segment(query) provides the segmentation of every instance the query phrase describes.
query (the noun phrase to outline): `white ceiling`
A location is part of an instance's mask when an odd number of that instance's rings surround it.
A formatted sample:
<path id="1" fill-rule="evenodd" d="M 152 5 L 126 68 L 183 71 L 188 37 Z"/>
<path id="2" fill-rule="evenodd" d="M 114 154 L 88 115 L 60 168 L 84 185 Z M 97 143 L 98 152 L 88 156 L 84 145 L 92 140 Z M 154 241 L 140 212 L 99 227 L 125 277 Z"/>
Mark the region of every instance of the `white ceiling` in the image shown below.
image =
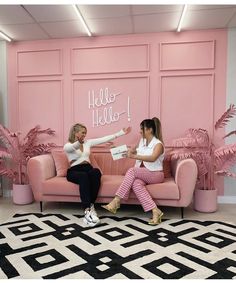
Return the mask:
<path id="1" fill-rule="evenodd" d="M 81 12 L 90 30 L 94 36 L 144 33 L 170 31 L 175 31 L 179 21 L 183 7 L 183 5 L 77 5 Z M 16 41 L 48 39 L 87 36 L 87 35 L 74 10 L 72 5 L 0 5 L 0 30 Z M 212 29 L 219 28 L 229 28 L 236 27 L 236 5 L 188 5 L 186 16 L 184 20 L 182 30 Z"/>

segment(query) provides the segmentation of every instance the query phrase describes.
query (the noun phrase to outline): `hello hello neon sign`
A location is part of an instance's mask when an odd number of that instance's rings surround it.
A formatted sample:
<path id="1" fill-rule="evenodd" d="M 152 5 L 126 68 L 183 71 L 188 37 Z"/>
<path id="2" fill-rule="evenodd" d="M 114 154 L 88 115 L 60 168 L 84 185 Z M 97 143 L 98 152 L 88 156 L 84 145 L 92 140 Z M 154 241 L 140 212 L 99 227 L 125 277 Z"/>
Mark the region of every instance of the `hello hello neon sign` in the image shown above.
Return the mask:
<path id="1" fill-rule="evenodd" d="M 116 101 L 116 99 L 123 93 L 113 93 L 109 91 L 108 87 L 104 88 L 101 88 L 99 92 L 97 93 L 96 94 L 94 90 L 89 90 L 88 93 L 88 106 L 92 111 L 92 125 L 93 127 L 106 125 L 119 121 L 120 117 L 124 114 L 127 113 L 127 120 L 129 121 L 131 120 L 130 111 L 130 98 L 128 95 L 127 100 L 127 111 L 116 112 L 115 113 L 113 109 L 113 105 Z"/>

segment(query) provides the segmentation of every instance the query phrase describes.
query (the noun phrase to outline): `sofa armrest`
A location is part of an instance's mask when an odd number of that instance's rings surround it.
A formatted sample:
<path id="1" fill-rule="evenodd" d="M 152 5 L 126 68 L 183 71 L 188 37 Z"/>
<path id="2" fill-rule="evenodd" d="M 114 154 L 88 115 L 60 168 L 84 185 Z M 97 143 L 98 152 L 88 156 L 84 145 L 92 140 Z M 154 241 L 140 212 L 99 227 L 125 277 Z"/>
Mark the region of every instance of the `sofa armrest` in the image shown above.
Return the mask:
<path id="1" fill-rule="evenodd" d="M 189 205 L 191 203 L 195 187 L 196 184 L 198 171 L 196 163 L 193 159 L 186 159 L 182 160 L 179 160 L 174 166 L 174 173 L 175 181 L 179 189 L 180 195 L 180 206 L 185 207 Z"/>
<path id="2" fill-rule="evenodd" d="M 27 164 L 27 173 L 29 178 L 29 182 L 30 184 L 36 201 L 40 201 L 42 196 L 42 182 L 43 182 L 48 179 L 56 176 L 56 171 L 54 161 L 51 154 L 46 154 L 38 156 L 37 156 L 30 159 Z"/>

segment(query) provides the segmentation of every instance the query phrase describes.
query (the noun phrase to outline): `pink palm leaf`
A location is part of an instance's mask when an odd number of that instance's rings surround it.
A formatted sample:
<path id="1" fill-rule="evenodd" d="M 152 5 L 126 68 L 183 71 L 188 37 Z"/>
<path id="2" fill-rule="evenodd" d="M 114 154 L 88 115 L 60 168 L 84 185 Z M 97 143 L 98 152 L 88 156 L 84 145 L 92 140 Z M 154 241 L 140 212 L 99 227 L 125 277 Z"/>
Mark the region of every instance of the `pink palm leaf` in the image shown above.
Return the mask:
<path id="1" fill-rule="evenodd" d="M 229 108 L 226 111 L 218 120 L 215 124 L 215 129 L 217 130 L 218 128 L 222 128 L 228 123 L 229 119 L 233 117 L 235 114 L 236 116 L 236 108 L 234 104 L 230 104 Z"/>
<path id="2" fill-rule="evenodd" d="M 216 171 L 215 174 L 219 176 L 223 176 L 228 177 L 236 178 L 236 174 L 225 170 L 218 170 L 220 171 Z"/>
<path id="3" fill-rule="evenodd" d="M 195 144 L 196 146 L 205 147 L 209 146 L 209 137 L 208 133 L 205 129 L 197 128 L 199 129 L 190 128 L 188 131 L 187 137 L 190 137 L 194 139 L 195 140 Z"/>
<path id="4" fill-rule="evenodd" d="M 227 170 L 233 166 L 235 164 L 236 160 L 236 144 L 230 144 L 222 146 L 214 151 L 215 162 L 214 166 L 215 165 L 216 170 Z"/>
<path id="5" fill-rule="evenodd" d="M 15 142 L 13 137 L 12 139 L 11 133 L 7 128 L 0 124 L 0 139 L 7 149 L 8 148 L 14 149 L 15 145 Z"/>
<path id="6" fill-rule="evenodd" d="M 223 138 L 224 140 L 227 136 L 228 137 L 232 135 L 236 135 L 236 131 L 231 131 L 231 132 L 224 136 Z"/>
<path id="7" fill-rule="evenodd" d="M 172 146 L 176 148 L 187 147 L 193 147 L 195 144 L 195 140 L 191 137 L 181 137 L 183 138 L 174 139 L 172 142 Z"/>
<path id="8" fill-rule="evenodd" d="M 55 135 L 55 131 L 50 129 L 50 128 L 44 130 L 40 130 L 40 126 L 38 125 L 32 129 L 28 132 L 24 138 L 24 142 L 22 146 L 23 148 L 23 152 L 26 149 L 28 149 L 35 145 L 37 140 L 38 140 L 39 135 L 41 135 L 45 134 L 51 136 Z"/>

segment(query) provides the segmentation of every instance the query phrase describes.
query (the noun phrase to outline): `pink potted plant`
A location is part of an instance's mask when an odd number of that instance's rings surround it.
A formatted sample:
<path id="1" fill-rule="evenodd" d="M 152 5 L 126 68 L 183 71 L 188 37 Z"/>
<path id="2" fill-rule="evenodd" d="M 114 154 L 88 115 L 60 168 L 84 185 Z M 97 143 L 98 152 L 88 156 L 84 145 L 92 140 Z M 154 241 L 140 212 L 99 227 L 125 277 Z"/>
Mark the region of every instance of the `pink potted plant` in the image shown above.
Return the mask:
<path id="1" fill-rule="evenodd" d="M 12 180 L 13 184 L 13 202 L 17 204 L 27 204 L 33 202 L 33 195 L 31 189 L 29 185 L 26 171 L 27 167 L 27 163 L 30 158 L 34 156 L 50 152 L 56 145 L 52 143 L 46 143 L 38 144 L 37 141 L 39 136 L 45 134 L 51 136 L 55 134 L 55 132 L 49 128 L 44 130 L 40 130 L 40 126 L 37 126 L 30 130 L 22 140 L 20 138 L 20 132 L 10 132 L 7 128 L 0 124 L 0 175 L 6 176 Z"/>
<path id="2" fill-rule="evenodd" d="M 179 159 L 192 158 L 196 161 L 198 168 L 198 178 L 194 195 L 194 209 L 203 212 L 213 212 L 217 210 L 217 191 L 214 185 L 215 175 L 236 178 L 236 174 L 228 170 L 236 163 L 236 143 L 228 144 L 218 147 L 214 144 L 212 139 L 206 130 L 202 129 L 196 129 L 190 128 L 187 132 L 185 137 L 175 139 L 172 144 L 173 145 L 173 149 L 171 153 L 173 159 Z M 234 115 L 236 115 L 236 109 L 235 105 L 231 104 L 225 113 L 218 120 L 215 125 L 215 130 L 223 128 Z M 236 131 L 232 131 L 224 136 L 223 139 L 236 134 Z"/>

